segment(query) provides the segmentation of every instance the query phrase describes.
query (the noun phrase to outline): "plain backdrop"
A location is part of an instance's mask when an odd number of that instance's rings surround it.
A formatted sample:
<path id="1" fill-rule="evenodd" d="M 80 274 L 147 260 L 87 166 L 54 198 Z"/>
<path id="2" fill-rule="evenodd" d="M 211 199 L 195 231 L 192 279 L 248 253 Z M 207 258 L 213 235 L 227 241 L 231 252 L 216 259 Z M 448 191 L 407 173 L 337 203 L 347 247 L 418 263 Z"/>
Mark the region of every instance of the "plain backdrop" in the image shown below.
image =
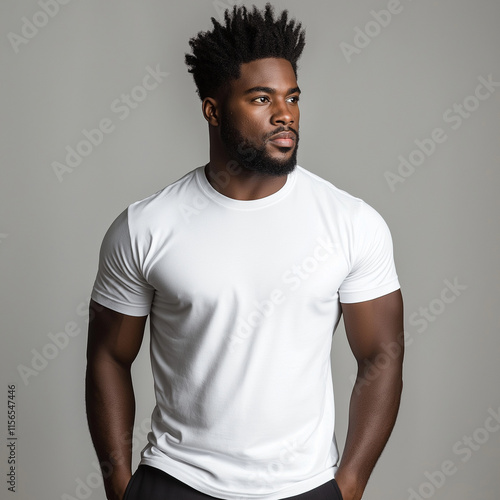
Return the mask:
<path id="1" fill-rule="evenodd" d="M 374 206 L 383 216 L 392 230 L 397 268 L 404 295 L 407 343 L 404 394 L 397 425 L 366 489 L 366 500 L 465 499 L 498 500 L 500 492 L 499 298 L 500 59 L 499 0 L 387 1 L 275 0 L 276 9 L 287 8 L 307 29 L 307 44 L 299 66 L 302 117 L 299 164 Z M 0 8 L 1 94 L 0 270 L 1 274 L 0 427 L 0 498 L 26 500 L 104 499 L 104 493 L 86 423 L 83 397 L 88 299 L 95 276 L 100 243 L 108 226 L 128 204 L 152 194 L 208 160 L 208 133 L 193 82 L 184 63 L 190 37 L 211 27 L 210 16 L 219 19 L 232 0 L 107 0 L 38 0 L 4 0 Z M 337 437 L 341 449 L 345 438 L 349 397 L 356 368 L 341 325 L 335 335 L 332 355 L 337 414 Z M 154 403 L 147 337 L 133 371 L 137 398 L 134 461 L 137 465 Z M 8 385 L 16 385 L 16 492 L 8 492 Z M 156 71 L 156 89 L 141 88 L 145 75 Z"/>

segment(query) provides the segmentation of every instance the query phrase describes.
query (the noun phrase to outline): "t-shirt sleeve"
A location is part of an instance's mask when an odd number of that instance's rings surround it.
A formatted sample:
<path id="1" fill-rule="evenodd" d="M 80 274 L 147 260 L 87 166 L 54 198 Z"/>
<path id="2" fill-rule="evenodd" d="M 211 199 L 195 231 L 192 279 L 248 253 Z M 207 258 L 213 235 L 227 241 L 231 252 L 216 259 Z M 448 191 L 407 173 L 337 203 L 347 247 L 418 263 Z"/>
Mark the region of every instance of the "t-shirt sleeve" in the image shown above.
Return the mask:
<path id="1" fill-rule="evenodd" d="M 149 314 L 154 294 L 154 289 L 144 278 L 139 260 L 133 250 L 131 242 L 128 220 L 128 210 L 124 210 L 112 224 L 106 233 L 100 249 L 98 270 L 91 296 L 94 301 L 104 306 L 121 313 L 132 316 L 144 316 Z"/>
<path id="2" fill-rule="evenodd" d="M 366 301 L 388 294 L 400 288 L 393 257 L 393 245 L 389 228 L 380 214 L 367 204 L 362 202 L 358 215 L 354 222 L 353 233 L 351 269 L 339 289 L 340 302 L 351 303 Z"/>

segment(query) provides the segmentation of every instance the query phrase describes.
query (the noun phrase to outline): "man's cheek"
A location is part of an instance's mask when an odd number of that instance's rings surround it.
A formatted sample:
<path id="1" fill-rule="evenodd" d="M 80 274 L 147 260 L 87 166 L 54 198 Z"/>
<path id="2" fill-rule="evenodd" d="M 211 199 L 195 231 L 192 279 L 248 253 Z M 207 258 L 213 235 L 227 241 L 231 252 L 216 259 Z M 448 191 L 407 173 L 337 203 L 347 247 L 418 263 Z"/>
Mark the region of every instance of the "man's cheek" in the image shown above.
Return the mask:
<path id="1" fill-rule="evenodd" d="M 246 161 L 251 161 L 255 159 L 257 154 L 255 148 L 251 147 L 246 147 L 242 144 L 239 144 L 237 150 L 238 148 L 238 153 L 244 157 Z"/>

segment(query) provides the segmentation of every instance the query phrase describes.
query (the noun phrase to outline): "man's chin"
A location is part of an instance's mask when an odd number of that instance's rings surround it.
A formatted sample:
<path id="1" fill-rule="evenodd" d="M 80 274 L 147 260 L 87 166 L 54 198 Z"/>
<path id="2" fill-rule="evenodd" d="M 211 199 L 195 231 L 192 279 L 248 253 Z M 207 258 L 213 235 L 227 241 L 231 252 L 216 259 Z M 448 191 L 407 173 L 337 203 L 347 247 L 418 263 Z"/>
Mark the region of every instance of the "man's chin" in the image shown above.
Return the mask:
<path id="1" fill-rule="evenodd" d="M 237 130 L 221 127 L 221 139 L 226 148 L 228 155 L 242 167 L 250 172 L 257 173 L 265 176 L 274 177 L 287 175 L 295 170 L 298 145 L 298 136 L 293 148 L 287 147 L 278 147 L 269 143 L 265 144 L 263 148 L 256 148 L 247 140 L 245 140 Z"/>
<path id="2" fill-rule="evenodd" d="M 296 165 L 295 161 L 278 162 L 274 161 L 272 162 L 266 161 L 264 162 L 258 162 L 250 164 L 244 165 L 247 170 L 253 172 L 260 174 L 264 176 L 273 177 L 278 177 L 290 174 L 295 170 Z"/>

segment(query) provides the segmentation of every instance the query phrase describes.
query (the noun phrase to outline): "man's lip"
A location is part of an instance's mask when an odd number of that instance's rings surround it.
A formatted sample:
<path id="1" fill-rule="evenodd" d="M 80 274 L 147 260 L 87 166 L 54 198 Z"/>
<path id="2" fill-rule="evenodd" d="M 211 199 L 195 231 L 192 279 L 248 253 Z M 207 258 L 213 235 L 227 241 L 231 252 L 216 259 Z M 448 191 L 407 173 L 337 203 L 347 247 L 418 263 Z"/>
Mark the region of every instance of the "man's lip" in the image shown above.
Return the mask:
<path id="1" fill-rule="evenodd" d="M 289 131 L 290 132 L 282 132 L 271 136 L 270 140 L 272 141 L 282 139 L 290 139 L 295 140 L 295 135 L 294 133 Z"/>
<path id="2" fill-rule="evenodd" d="M 295 134 L 292 132 L 281 132 L 270 137 L 269 141 L 276 145 L 280 147 L 293 147 L 295 142 Z"/>

